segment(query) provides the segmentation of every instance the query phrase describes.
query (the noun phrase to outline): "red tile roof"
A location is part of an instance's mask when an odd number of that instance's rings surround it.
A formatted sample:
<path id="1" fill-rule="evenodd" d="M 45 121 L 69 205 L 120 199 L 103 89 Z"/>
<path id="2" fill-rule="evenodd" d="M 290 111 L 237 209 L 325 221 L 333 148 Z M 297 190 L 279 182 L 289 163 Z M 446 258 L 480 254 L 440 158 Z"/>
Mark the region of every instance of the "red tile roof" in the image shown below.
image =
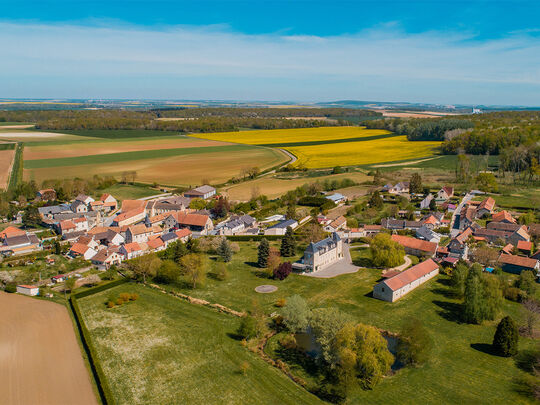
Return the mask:
<path id="1" fill-rule="evenodd" d="M 122 203 L 122 212 L 126 212 L 137 209 L 145 209 L 147 204 L 147 201 L 139 200 L 123 200 Z"/>
<path id="2" fill-rule="evenodd" d="M 147 233 L 152 233 L 152 228 L 145 227 L 147 226 L 143 224 L 139 224 L 139 225 L 130 226 L 128 229 L 132 235 L 139 235 Z"/>
<path id="3" fill-rule="evenodd" d="M 491 212 L 492 211 L 493 211 L 495 205 L 495 201 L 492 197 L 488 197 L 481 202 L 478 207 L 478 210 L 483 209 L 485 209 Z"/>
<path id="4" fill-rule="evenodd" d="M 505 254 L 501 254 L 499 257 L 498 262 L 505 264 L 509 264 L 526 268 L 534 269 L 538 262 L 538 260 L 530 258 L 520 256 Z"/>
<path id="5" fill-rule="evenodd" d="M 144 212 L 144 208 L 137 208 L 132 210 L 126 211 L 118 215 L 114 220 L 117 223 L 136 216 L 141 214 Z"/>
<path id="6" fill-rule="evenodd" d="M 21 236 L 26 234 L 26 232 L 20 229 L 13 226 L 9 226 L 0 232 L 0 238 L 4 239 L 5 238 L 9 238 L 17 236 Z"/>
<path id="7" fill-rule="evenodd" d="M 388 279 L 384 282 L 393 292 L 432 272 L 438 269 L 438 265 L 431 258 L 406 270 L 395 276 Z"/>
<path id="8" fill-rule="evenodd" d="M 124 244 L 124 248 L 128 254 L 129 253 L 130 253 L 143 250 L 142 249 L 138 242 L 131 242 L 133 243 Z"/>
<path id="9" fill-rule="evenodd" d="M 177 238 L 183 238 L 191 235 L 192 233 L 189 229 L 185 228 L 183 229 L 178 230 L 174 233 L 179 237 Z"/>
<path id="10" fill-rule="evenodd" d="M 71 252 L 81 255 L 84 255 L 89 248 L 88 246 L 83 244 L 83 243 L 76 242 L 70 249 Z"/>
<path id="11" fill-rule="evenodd" d="M 455 239 L 459 241 L 461 244 L 465 243 L 468 238 L 472 235 L 472 229 L 469 227 L 465 229 L 465 230 L 455 237 Z"/>
<path id="12" fill-rule="evenodd" d="M 398 235 L 392 235 L 392 240 L 397 242 L 403 246 L 407 248 L 418 250 L 431 253 L 435 253 L 438 244 L 406 236 Z"/>
<path id="13" fill-rule="evenodd" d="M 531 251 L 533 247 L 533 243 L 528 241 L 518 241 L 516 247 L 521 250 Z"/>
<path id="14" fill-rule="evenodd" d="M 513 223 L 517 222 L 516 221 L 512 216 L 510 213 L 505 210 L 504 210 L 497 213 L 493 214 L 492 219 L 493 222 L 500 222 L 505 221 Z"/>
<path id="15" fill-rule="evenodd" d="M 514 247 L 511 243 L 509 243 L 503 247 L 502 251 L 508 254 L 512 254 L 511 253 Z"/>
<path id="16" fill-rule="evenodd" d="M 164 243 L 162 239 L 158 237 L 156 238 L 151 240 L 147 242 L 147 245 L 152 249 L 156 249 L 164 245 Z"/>
<path id="17" fill-rule="evenodd" d="M 183 225 L 194 226 L 204 227 L 210 218 L 207 215 L 188 213 L 177 212 L 176 218 L 178 223 Z M 170 214 L 173 215 L 175 214 Z"/>

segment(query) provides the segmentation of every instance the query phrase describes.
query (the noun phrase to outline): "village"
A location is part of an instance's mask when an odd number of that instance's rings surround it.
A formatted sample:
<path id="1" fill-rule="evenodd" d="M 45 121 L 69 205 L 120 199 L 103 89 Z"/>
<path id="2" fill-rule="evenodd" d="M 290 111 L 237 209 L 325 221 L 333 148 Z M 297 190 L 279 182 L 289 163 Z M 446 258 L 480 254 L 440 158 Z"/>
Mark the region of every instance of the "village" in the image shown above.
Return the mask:
<path id="1" fill-rule="evenodd" d="M 540 273 L 540 248 L 538 244 L 540 224 L 519 224 L 519 214 L 497 209 L 495 198 L 482 196 L 483 192 L 473 189 L 461 197 L 455 196 L 453 187 L 446 186 L 433 193 L 415 195 L 409 191 L 409 182 L 404 181 L 394 185 L 387 184 L 372 193 L 384 201 L 401 197 L 418 201 L 416 211 L 394 210 L 395 216 L 382 218 L 379 224 L 367 224 L 349 227 L 345 215 L 332 215 L 332 211 L 343 212 L 340 208 L 350 204 L 345 196 L 337 192 L 323 194 L 324 199 L 332 202 L 336 208 L 324 213 L 297 218 L 277 213 L 259 220 L 246 213 L 227 213 L 225 217 L 217 218 L 211 210 L 193 208 L 193 201 L 226 201 L 213 186 L 203 185 L 178 195 L 169 194 L 152 198 L 118 201 L 114 196 L 106 193 L 95 199 L 82 193 L 71 201 L 48 205 L 57 199 L 54 188 L 37 191 L 36 199 L 41 225 L 53 232 L 40 241 L 35 233 L 25 231 L 16 225 L 20 218 L 0 232 L 0 254 L 7 258 L 25 257 L 40 252 L 51 251 L 56 244 L 61 244 L 66 260 L 77 260 L 78 266 L 85 271 L 93 269 L 97 274 L 143 255 L 162 251 L 177 241 L 184 243 L 202 237 L 238 237 L 243 241 L 259 240 L 263 237 L 280 238 L 309 224 L 319 227 L 329 237 L 311 241 L 306 247 L 302 257 L 292 264 L 293 272 L 316 277 L 333 277 L 359 270 L 352 262 L 349 250 L 359 243 L 368 246 L 372 238 L 381 233 L 390 234 L 392 241 L 402 246 L 406 255 L 402 265 L 389 269 L 382 269 L 382 280 L 374 286 L 373 297 L 393 302 L 438 274 L 440 269 L 455 267 L 458 262 L 480 262 L 486 272 L 493 272 L 496 267 L 508 273 L 518 274 L 525 270 L 533 271 L 538 280 Z M 68 274 L 55 274 L 50 278 L 17 285 L 17 292 L 28 295 L 38 295 L 41 287 L 58 285 L 73 277 L 82 278 L 80 272 L 72 271 Z M 414 266 L 408 257 L 416 257 Z"/>

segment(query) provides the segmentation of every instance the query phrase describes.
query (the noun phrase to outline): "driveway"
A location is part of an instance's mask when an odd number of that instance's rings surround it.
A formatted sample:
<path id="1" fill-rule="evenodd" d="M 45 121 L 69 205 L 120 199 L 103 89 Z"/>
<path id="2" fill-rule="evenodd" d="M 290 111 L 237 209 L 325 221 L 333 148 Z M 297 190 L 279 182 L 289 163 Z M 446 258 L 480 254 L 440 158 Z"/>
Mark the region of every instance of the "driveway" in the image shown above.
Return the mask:
<path id="1" fill-rule="evenodd" d="M 356 273 L 359 269 L 359 267 L 353 265 L 349 250 L 349 245 L 345 243 L 343 245 L 344 258 L 330 266 L 318 271 L 310 273 L 302 274 L 309 277 L 322 278 L 332 278 L 344 274 Z"/>

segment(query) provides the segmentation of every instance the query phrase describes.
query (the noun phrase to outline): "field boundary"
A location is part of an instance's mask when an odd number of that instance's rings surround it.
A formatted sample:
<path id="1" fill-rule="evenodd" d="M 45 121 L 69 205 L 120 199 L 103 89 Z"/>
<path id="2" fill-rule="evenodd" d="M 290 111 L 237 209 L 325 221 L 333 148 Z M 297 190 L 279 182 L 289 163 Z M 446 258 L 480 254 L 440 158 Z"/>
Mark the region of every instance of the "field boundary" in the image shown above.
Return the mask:
<path id="1" fill-rule="evenodd" d="M 310 146 L 332 144 L 339 143 L 358 142 L 376 140 L 400 136 L 402 136 L 396 133 L 386 134 L 376 135 L 361 137 L 348 138 L 328 140 L 313 141 L 299 142 L 281 143 L 273 144 L 255 144 L 256 146 L 275 147 L 285 148 L 288 147 L 293 147 Z"/>
<path id="2" fill-rule="evenodd" d="M 21 181 L 23 177 L 23 153 L 24 143 L 17 142 L 15 149 L 15 154 L 10 172 L 9 177 L 7 184 L 7 190 L 12 191 L 18 186 Z"/>
<path id="3" fill-rule="evenodd" d="M 105 375 L 97 357 L 96 350 L 93 345 L 89 332 L 84 322 L 77 300 L 109 289 L 130 282 L 124 278 L 98 286 L 94 288 L 71 295 L 69 301 L 69 307 L 73 316 L 77 330 L 81 340 L 82 346 L 86 354 L 92 375 L 96 383 L 98 392 L 101 400 L 104 405 L 111 405 L 115 403 L 113 395 Z"/>

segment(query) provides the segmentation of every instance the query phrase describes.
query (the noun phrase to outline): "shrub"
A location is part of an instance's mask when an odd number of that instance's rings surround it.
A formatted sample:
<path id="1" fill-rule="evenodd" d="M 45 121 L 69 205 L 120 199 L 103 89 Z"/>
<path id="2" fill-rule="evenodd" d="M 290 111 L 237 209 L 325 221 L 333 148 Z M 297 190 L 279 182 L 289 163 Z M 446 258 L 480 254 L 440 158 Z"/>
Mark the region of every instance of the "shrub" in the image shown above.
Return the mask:
<path id="1" fill-rule="evenodd" d="M 131 294 L 129 293 L 120 293 L 119 297 L 122 301 L 126 302 L 130 300 L 131 296 Z"/>
<path id="2" fill-rule="evenodd" d="M 12 283 L 6 285 L 4 291 L 7 293 L 15 293 L 16 291 L 16 285 Z"/>
<path id="3" fill-rule="evenodd" d="M 134 293 L 130 295 L 130 300 L 133 301 L 137 300 L 139 297 L 140 296 L 136 293 Z"/>
<path id="4" fill-rule="evenodd" d="M 290 262 L 283 262 L 275 269 L 273 273 L 273 277 L 276 279 L 283 280 L 288 277 L 292 270 L 292 266 Z"/>
<path id="5" fill-rule="evenodd" d="M 115 302 L 117 304 L 115 305 L 121 306 L 124 302 L 125 301 L 120 298 L 117 298 Z"/>
<path id="6" fill-rule="evenodd" d="M 244 339 L 249 339 L 255 337 L 257 334 L 257 323 L 254 317 L 247 315 L 242 318 L 237 334 Z"/>
<path id="7" fill-rule="evenodd" d="M 509 287 L 505 288 L 504 293 L 505 298 L 511 301 L 518 302 L 522 301 L 526 296 L 526 293 L 520 289 L 516 287 Z"/>
<path id="8" fill-rule="evenodd" d="M 279 343 L 283 348 L 288 349 L 296 349 L 297 347 L 297 343 L 295 338 L 293 334 L 286 334 L 286 335 L 282 337 L 279 341 Z"/>
<path id="9" fill-rule="evenodd" d="M 109 300 L 106 304 L 108 308 L 113 308 L 115 305 L 115 303 L 111 300 Z"/>
<path id="10" fill-rule="evenodd" d="M 495 333 L 493 343 L 493 351 L 501 356 L 508 357 L 516 355 L 518 350 L 518 327 L 510 316 L 505 316 L 500 322 Z"/>
<path id="11" fill-rule="evenodd" d="M 280 308 L 285 306 L 287 302 L 288 301 L 284 298 L 281 298 L 276 301 L 275 306 Z"/>

